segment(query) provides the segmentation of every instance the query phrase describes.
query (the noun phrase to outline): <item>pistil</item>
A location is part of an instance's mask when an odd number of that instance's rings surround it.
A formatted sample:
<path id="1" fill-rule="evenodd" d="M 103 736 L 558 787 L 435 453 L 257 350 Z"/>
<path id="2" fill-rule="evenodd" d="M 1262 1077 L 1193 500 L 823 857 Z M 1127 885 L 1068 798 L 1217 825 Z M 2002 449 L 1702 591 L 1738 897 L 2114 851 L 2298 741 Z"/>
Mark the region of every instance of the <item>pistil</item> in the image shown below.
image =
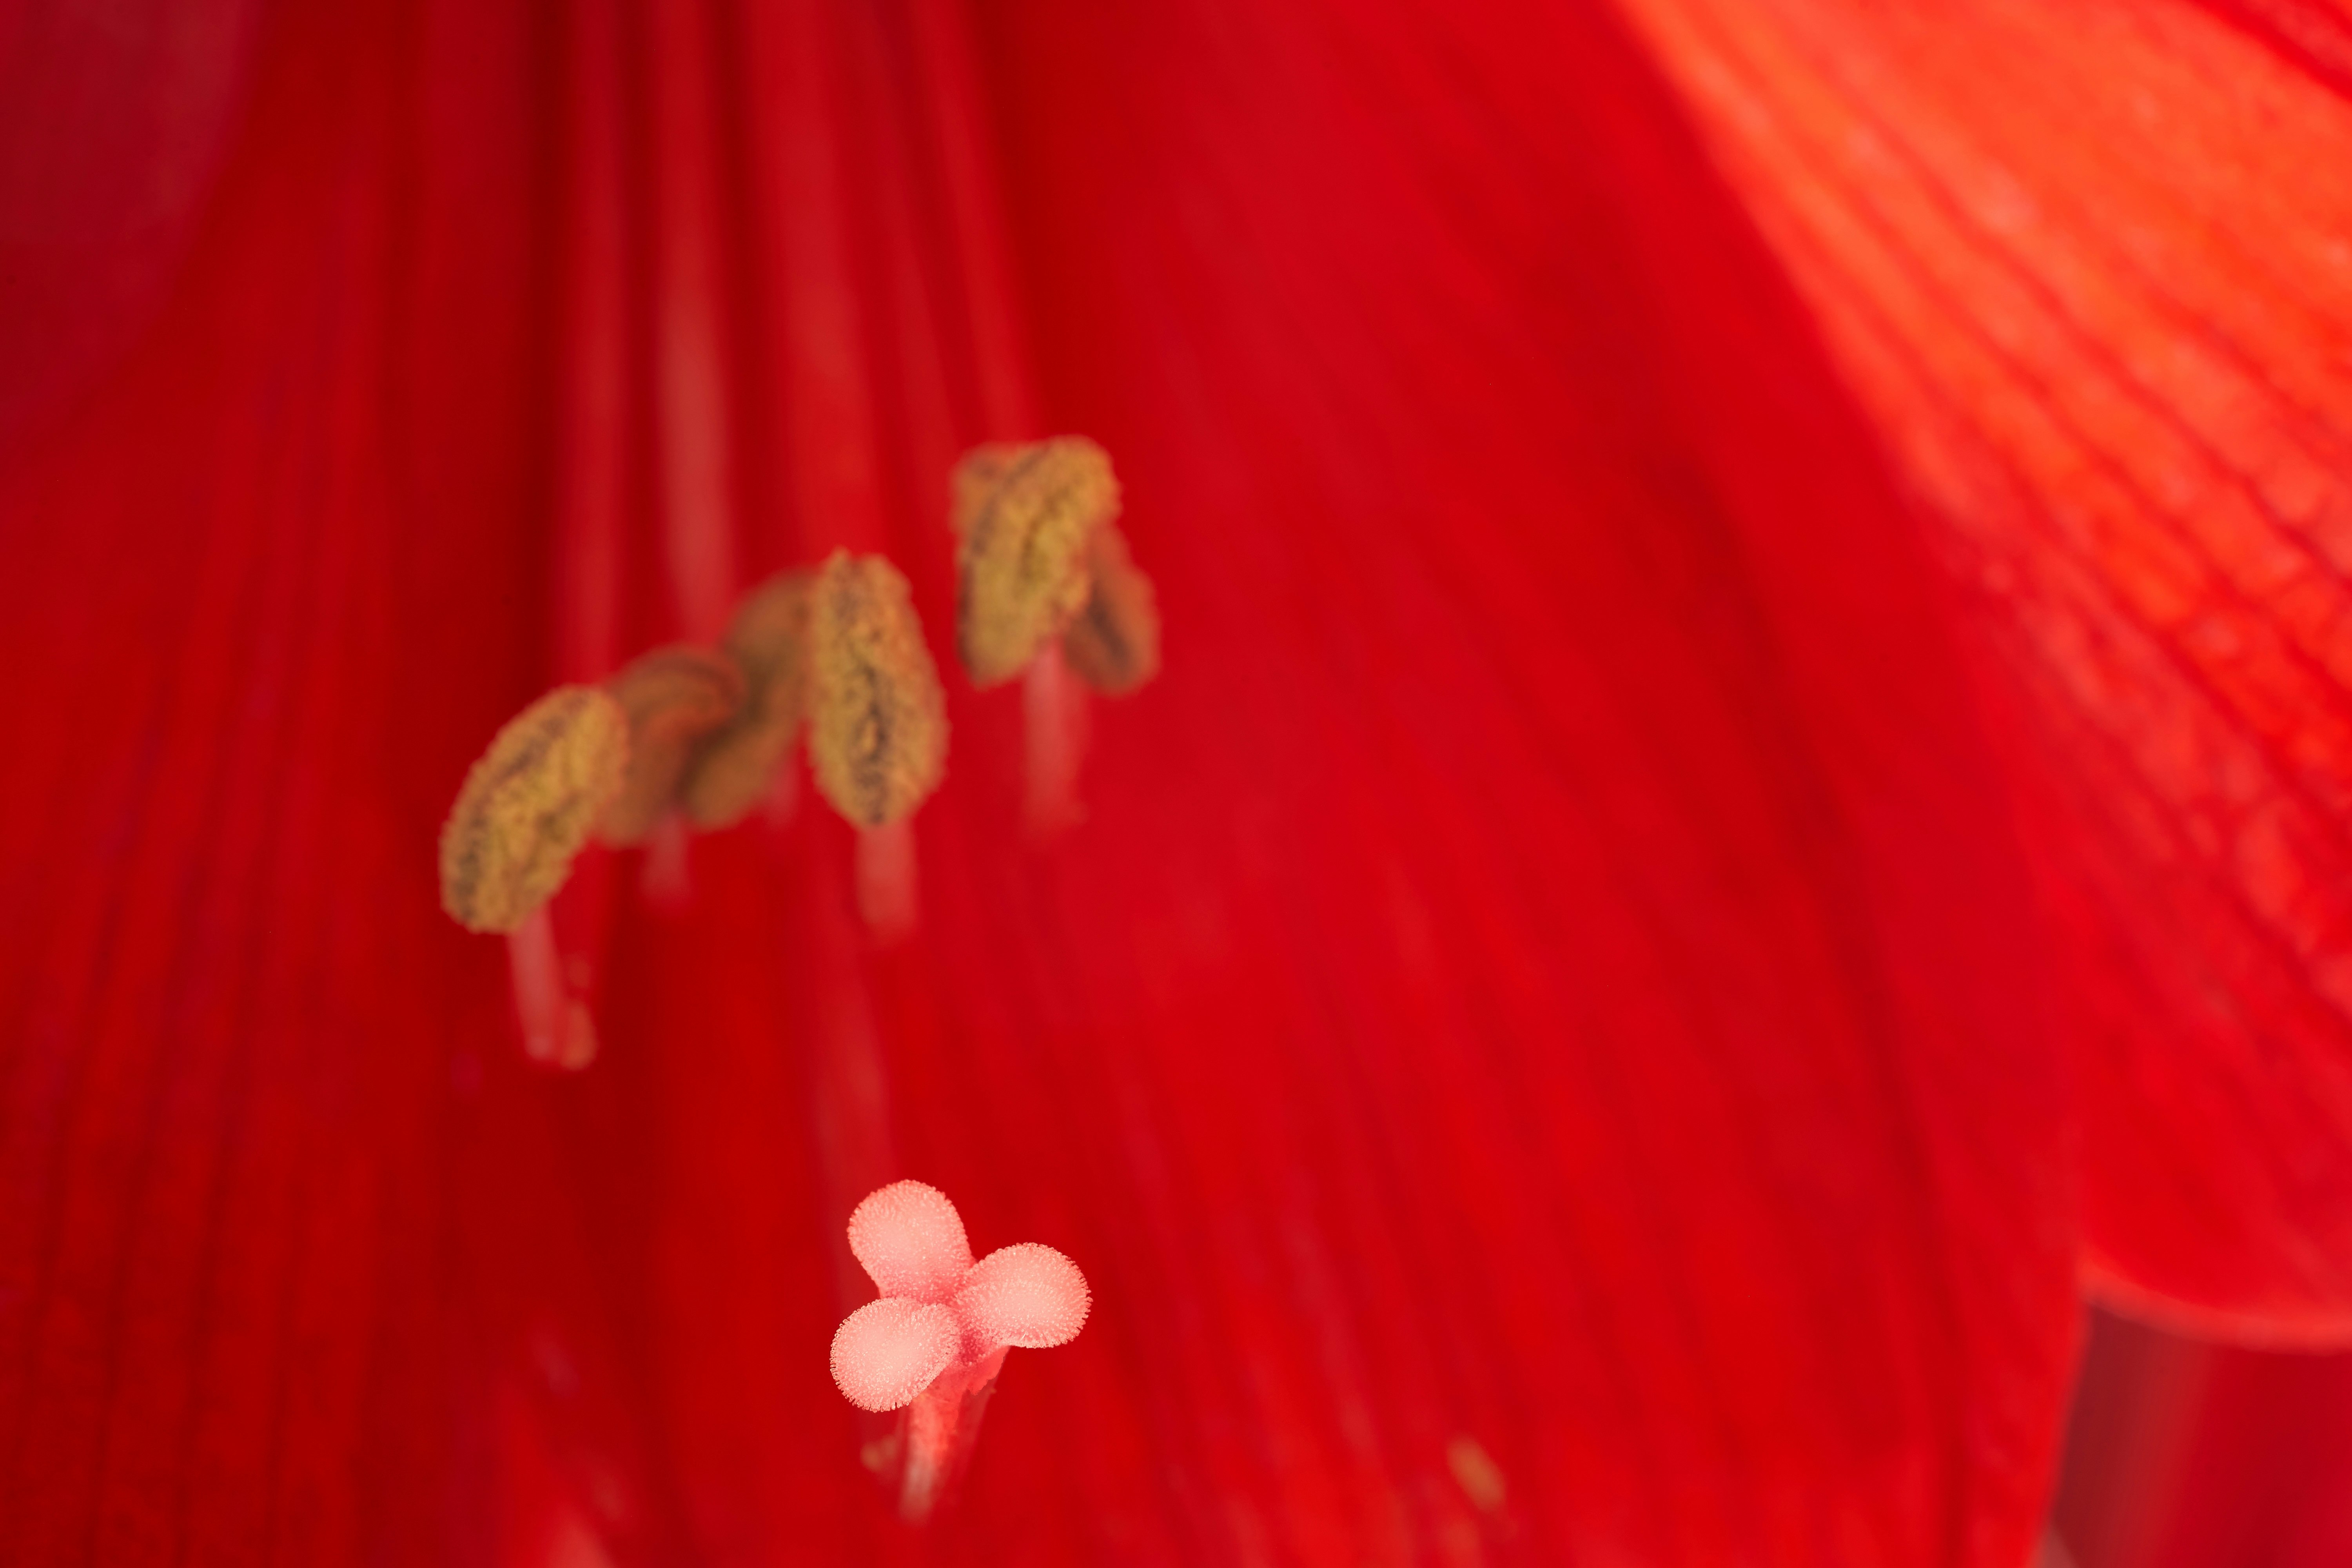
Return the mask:
<path id="1" fill-rule="evenodd" d="M 920 1182 L 900 1181 L 869 1194 L 852 1214 L 847 1233 L 853 1254 L 884 1294 L 844 1321 L 833 1342 L 830 1364 L 837 1385 L 852 1403 L 870 1411 L 903 1410 L 899 1429 L 886 1455 L 894 1467 L 899 1512 L 909 1522 L 920 1522 L 934 1512 L 968 1464 L 983 1414 L 1010 1347 L 1047 1348 L 1076 1338 L 1090 1310 L 1090 1292 L 1075 1263 L 1051 1247 L 1029 1242 L 1001 1248 L 974 1263 L 961 1217 L 944 1194 Z"/>

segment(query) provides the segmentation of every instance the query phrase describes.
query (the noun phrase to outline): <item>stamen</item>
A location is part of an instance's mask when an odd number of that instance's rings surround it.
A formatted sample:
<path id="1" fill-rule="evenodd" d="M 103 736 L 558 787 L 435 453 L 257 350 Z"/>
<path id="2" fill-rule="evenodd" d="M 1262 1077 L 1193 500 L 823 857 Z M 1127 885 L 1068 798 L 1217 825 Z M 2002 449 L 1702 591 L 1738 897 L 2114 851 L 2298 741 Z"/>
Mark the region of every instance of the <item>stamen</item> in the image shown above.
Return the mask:
<path id="1" fill-rule="evenodd" d="M 1114 525 L 1098 528 L 1089 544 L 1091 584 L 1087 603 L 1062 636 L 1061 647 L 1072 671 L 1087 686 L 1107 696 L 1126 696 L 1143 686 L 1158 672 L 1160 652 L 1160 624 L 1150 579 L 1133 564 L 1125 538 Z"/>
<path id="2" fill-rule="evenodd" d="M 837 550 L 821 569 L 810 616 L 810 755 L 819 792 L 860 831 L 857 882 L 860 908 L 877 936 L 890 940 L 910 930 L 917 908 L 914 852 L 907 820 L 943 777 L 947 734 L 944 698 L 903 576 L 880 556 L 854 557 Z"/>
<path id="3" fill-rule="evenodd" d="M 709 736 L 691 761 L 680 788 L 680 804 L 694 825 L 709 830 L 732 826 L 764 799 L 774 805 L 796 794 L 796 783 L 787 763 L 807 705 L 808 639 L 814 575 L 798 570 L 774 575 L 748 595 L 736 609 L 722 646 L 743 672 L 745 698 L 733 721 Z"/>
<path id="4" fill-rule="evenodd" d="M 711 650 L 680 645 L 656 650 L 635 659 L 605 685 L 628 718 L 631 756 L 624 784 L 597 824 L 597 837 L 609 846 L 624 847 L 644 843 L 676 804 L 682 779 L 700 741 L 730 721 L 743 704 L 746 681 L 731 657 Z"/>
<path id="5" fill-rule="evenodd" d="M 950 525 L 959 541 L 959 653 L 976 686 L 988 687 L 1024 672 L 1025 808 L 1032 831 L 1048 834 L 1078 819 L 1076 778 L 1085 746 L 1087 697 L 1071 675 L 1099 690 L 1124 695 L 1151 678 L 1159 658 L 1159 621 L 1149 580 L 1135 568 L 1115 524 L 1120 493 L 1107 455 L 1091 441 L 1067 436 L 1027 446 L 987 445 L 967 453 L 951 476 Z"/>
<path id="6" fill-rule="evenodd" d="M 1022 447 L 982 447 L 968 456 L 953 478 L 951 522 L 959 535 L 959 653 L 976 687 L 995 686 L 1021 673 L 1048 640 L 1057 636 L 1085 605 L 1090 589 L 1087 549 L 1093 531 L 1117 516 L 1119 492 L 1107 453 L 1084 437 L 1064 437 Z"/>
<path id="7" fill-rule="evenodd" d="M 571 994 L 555 937 L 548 903 L 568 878 L 593 824 L 622 786 L 629 756 L 627 722 L 618 704 L 598 689 L 568 685 L 546 695 L 505 726 L 469 773 L 443 830 L 439 851 L 444 909 L 469 931 L 508 933 L 511 984 L 527 1057 L 570 1068 L 587 1065 L 597 1047 L 586 1006 Z"/>
<path id="8" fill-rule="evenodd" d="M 514 932 L 562 887 L 592 827 L 621 788 L 630 757 L 628 722 L 618 702 L 594 687 L 567 686 L 548 693 L 503 727 L 468 773 L 443 830 L 440 845 L 441 891 L 445 910 L 470 931 Z"/>
<path id="9" fill-rule="evenodd" d="M 1088 1313 L 1091 1297 L 1082 1274 L 1068 1258 L 1042 1244 L 1015 1244 L 973 1263 L 961 1219 L 942 1192 L 919 1182 L 901 1181 L 871 1194 L 852 1214 L 847 1230 L 851 1250 L 885 1294 L 844 1321 L 834 1341 L 831 1366 L 837 1384 L 853 1403 L 870 1410 L 906 1409 L 896 1442 L 866 1449 L 870 1465 L 898 1468 L 899 1511 L 911 1523 L 929 1517 L 966 1464 L 1009 1346 L 1043 1347 L 1062 1344 L 1077 1335 Z"/>

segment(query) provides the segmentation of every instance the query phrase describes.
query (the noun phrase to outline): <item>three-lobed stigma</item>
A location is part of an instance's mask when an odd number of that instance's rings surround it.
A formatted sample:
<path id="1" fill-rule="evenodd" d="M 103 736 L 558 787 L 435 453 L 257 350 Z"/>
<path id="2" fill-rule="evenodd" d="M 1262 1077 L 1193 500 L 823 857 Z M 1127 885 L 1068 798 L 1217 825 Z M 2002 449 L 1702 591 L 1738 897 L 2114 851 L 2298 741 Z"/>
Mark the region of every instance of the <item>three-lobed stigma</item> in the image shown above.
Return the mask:
<path id="1" fill-rule="evenodd" d="M 871 1193 L 853 1212 L 847 1228 L 852 1252 L 883 1295 L 845 1320 L 835 1338 L 831 1365 L 838 1387 L 852 1403 L 878 1413 L 909 1405 L 940 1373 L 955 1364 L 973 1364 L 1005 1348 L 1051 1348 L 1076 1338 L 1090 1311 L 1091 1296 L 1082 1273 L 1066 1256 L 1040 1243 L 1013 1244 L 974 1261 L 959 1213 L 942 1191 L 908 1179 Z M 914 1368 L 931 1366 L 928 1375 L 910 1383 Z"/>
<path id="2" fill-rule="evenodd" d="M 1040 1243 L 1013 1244 L 974 1261 L 961 1217 L 943 1192 L 920 1182 L 900 1180 L 868 1195 L 849 1216 L 850 1250 L 883 1294 L 845 1319 L 832 1342 L 830 1365 L 836 1385 L 851 1403 L 871 1412 L 906 1411 L 897 1455 L 901 1464 L 899 1507 L 909 1521 L 926 1517 L 969 1454 L 983 1410 L 1009 1348 L 1051 1348 L 1076 1338 L 1090 1312 L 1091 1296 L 1083 1274 L 1069 1258 Z"/>

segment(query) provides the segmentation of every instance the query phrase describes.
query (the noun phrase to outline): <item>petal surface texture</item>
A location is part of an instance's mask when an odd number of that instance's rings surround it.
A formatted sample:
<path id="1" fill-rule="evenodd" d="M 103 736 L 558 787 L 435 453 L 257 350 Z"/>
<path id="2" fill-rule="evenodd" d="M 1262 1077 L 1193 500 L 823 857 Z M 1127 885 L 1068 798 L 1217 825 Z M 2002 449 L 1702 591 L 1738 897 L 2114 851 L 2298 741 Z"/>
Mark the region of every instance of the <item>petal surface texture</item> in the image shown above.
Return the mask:
<path id="1" fill-rule="evenodd" d="M 976 1264 L 955 1298 L 954 1310 L 966 1335 L 982 1347 L 1047 1348 L 1066 1343 L 1077 1335 L 1087 1316 L 1091 1299 L 1082 1273 L 1067 1257 L 1043 1244 L 1023 1243 L 998 1249 Z"/>
<path id="2" fill-rule="evenodd" d="M 1801 288 L 1938 532 L 2025 788 L 2083 1125 L 2088 1267 L 2121 1304 L 2240 1334 L 2308 1342 L 2352 1335 L 2352 385 L 2343 371 L 2352 349 L 2352 32 L 2339 5 L 2287 4 L 1879 6 L 1840 0 L 1628 0 Z"/>
<path id="3" fill-rule="evenodd" d="M 956 1359 L 960 1339 L 957 1315 L 943 1306 L 887 1297 L 858 1310 L 843 1321 L 833 1339 L 829 1366 L 837 1387 L 851 1403 L 867 1411 L 887 1412 L 909 1404 Z"/>
<path id="4" fill-rule="evenodd" d="M 883 1293 L 926 1302 L 945 1302 L 953 1298 L 973 1261 L 963 1224 L 951 1201 L 936 1188 L 916 1181 L 900 1181 L 880 1189 L 864 1199 L 851 1215 L 846 1235 L 853 1254 Z"/>
<path id="5" fill-rule="evenodd" d="M 2053 1524 L 2080 1568 L 2207 1568 L 2215 1564 L 2260 1563 L 2268 1568 L 2333 1568 L 2352 1554 L 2352 1355 L 2248 1349 L 2186 1340 L 2102 1313 L 2095 1316 L 2077 1397 L 2070 1415 L 2067 1460 Z"/>
<path id="6" fill-rule="evenodd" d="M 916 1554 L 863 1458 L 878 1427 L 835 1393 L 823 1351 L 868 1290 L 842 1228 L 860 1199 L 914 1170 L 952 1193 L 979 1237 L 1048 1236 L 1087 1268 L 1087 1331 L 1055 1355 L 1012 1357 L 940 1552 L 973 1564 L 1494 1562 L 2015 1566 L 2043 1511 L 2074 1327 L 2078 1237 L 2032 912 L 2037 889 L 1948 581 L 1808 313 L 1634 35 L 1601 5 L 1193 5 L 291 0 L 262 8 L 217 172 L 150 319 L 0 460 L 0 658 L 17 680 L 0 769 L 0 1561 L 118 1564 L 896 1562 Z M 686 843 L 683 899 L 647 902 L 638 851 L 590 851 L 551 918 L 595 964 L 597 1062 L 568 1076 L 521 1060 L 501 942 L 464 933 L 436 908 L 435 835 L 471 760 L 535 695 L 723 626 L 732 593 L 840 548 L 895 562 L 944 669 L 956 600 L 946 476 L 971 447 L 1061 432 L 1103 444 L 1166 630 L 1160 678 L 1093 715 L 1081 823 L 1050 841 L 1024 836 L 1021 701 L 949 678 L 950 773 L 914 820 L 923 923 L 899 946 L 870 943 L 853 908 L 851 829 L 814 805 Z"/>

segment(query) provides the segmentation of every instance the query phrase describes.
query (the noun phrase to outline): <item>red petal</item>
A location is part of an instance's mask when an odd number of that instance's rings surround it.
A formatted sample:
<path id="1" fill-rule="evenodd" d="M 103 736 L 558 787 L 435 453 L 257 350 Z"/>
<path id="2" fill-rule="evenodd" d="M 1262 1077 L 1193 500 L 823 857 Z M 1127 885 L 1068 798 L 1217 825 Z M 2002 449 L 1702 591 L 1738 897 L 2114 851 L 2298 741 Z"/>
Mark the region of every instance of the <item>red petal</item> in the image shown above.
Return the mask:
<path id="1" fill-rule="evenodd" d="M 42 437 L 58 405 L 87 391 L 152 323 L 188 249 L 249 85 L 257 7 L 242 0 L 120 0 L 105 6 L 14 6 L 0 34 L 0 209 L 8 284 L 0 293 L 0 338 L 7 361 L 0 384 L 0 450 Z"/>
<path id="2" fill-rule="evenodd" d="M 2334 1568 L 2352 1556 L 2352 1357 L 2257 1351 L 2198 1343 L 2103 1315 L 2094 1324 L 2069 1436 L 2065 1480 L 2053 1521 L 2079 1568 L 2209 1568 L 2215 1564 L 2263 1564 L 2269 1568 Z"/>
<path id="3" fill-rule="evenodd" d="M 2346 32 L 2325 5 L 2256 3 L 2212 9 L 2309 22 L 2246 36 L 2187 5 L 2056 7 L 1983 2 L 1927 9 L 1858 5 L 1645 0 L 1636 6 L 1801 288 L 1943 535 L 1941 553 L 1974 604 L 1975 638 L 2011 714 L 2011 748 L 2028 782 L 2083 1110 L 2090 1268 L 2126 1301 L 2262 1336 L 2352 1334 L 2352 398 L 2342 371 L 2352 348 L 2352 109 L 2325 64 Z"/>
<path id="4" fill-rule="evenodd" d="M 1170 629 L 1167 675 L 1130 705 L 1098 709 L 1087 825 L 1046 848 L 1019 839 L 1018 704 L 956 690 L 950 782 L 919 820 L 927 927 L 905 950 L 867 952 L 849 912 L 847 831 L 813 807 L 772 846 L 751 829 L 696 843 L 691 914 L 619 909 L 598 1066 L 575 1083 L 521 1073 L 496 945 L 467 942 L 433 907 L 434 829 L 480 742 L 555 670 L 668 636 L 714 559 L 761 572 L 847 540 L 890 549 L 937 636 L 949 623 L 943 476 L 961 445 L 1026 423 L 953 14 L 747 6 L 698 41 L 585 9 L 560 38 L 455 1 L 410 18 L 354 5 L 278 16 L 243 142 L 169 315 L 68 441 L 1 480 L 0 637 L 39 748 L 0 777 L 0 1555 L 150 1557 L 418 1558 L 602 1531 L 617 1555 L 835 1561 L 900 1549 L 823 1353 L 860 1287 L 840 1228 L 858 1195 L 902 1173 L 953 1192 L 982 1248 L 1033 1239 L 1067 1253 L 1097 1292 L 1086 1334 L 1009 1365 L 952 1548 L 973 1562 L 1402 1558 L 1471 1552 L 1664 1563 L 2016 1562 L 2039 1515 L 2069 1338 L 2072 1235 L 2022 926 L 2027 889 L 1929 568 L 1804 321 L 1625 38 L 1599 18 L 1425 26 L 1372 10 L 1263 12 L 1246 37 L 1182 14 L 1069 4 L 989 13 L 1015 242 L 1053 414 L 1117 453 Z M 680 488 L 657 363 L 683 289 L 716 319 L 734 469 Z M 540 1519 L 492 1514 L 478 1459 L 502 1454 Z M 702 142 L 663 95 L 715 81 Z"/>
<path id="5" fill-rule="evenodd" d="M 602 1363 L 542 1104 L 520 1103 L 494 945 L 466 942 L 439 913 L 419 845 L 448 796 L 449 764 L 546 678 L 530 605 L 545 591 L 544 538 L 530 528 L 531 369 L 530 35 L 514 17 L 454 5 L 422 31 L 386 5 L 274 11 L 232 154 L 161 320 L 89 407 L 45 406 L 47 439 L 0 473 L 0 656 L 16 673 L 0 793 L 0 1561 L 449 1563 L 454 1541 L 488 1552 L 506 1390 L 525 1370 L 571 1432 L 614 1430 L 625 1389 L 585 1373 Z M 616 1459 L 604 1493 L 644 1521 L 650 1490 Z"/>

